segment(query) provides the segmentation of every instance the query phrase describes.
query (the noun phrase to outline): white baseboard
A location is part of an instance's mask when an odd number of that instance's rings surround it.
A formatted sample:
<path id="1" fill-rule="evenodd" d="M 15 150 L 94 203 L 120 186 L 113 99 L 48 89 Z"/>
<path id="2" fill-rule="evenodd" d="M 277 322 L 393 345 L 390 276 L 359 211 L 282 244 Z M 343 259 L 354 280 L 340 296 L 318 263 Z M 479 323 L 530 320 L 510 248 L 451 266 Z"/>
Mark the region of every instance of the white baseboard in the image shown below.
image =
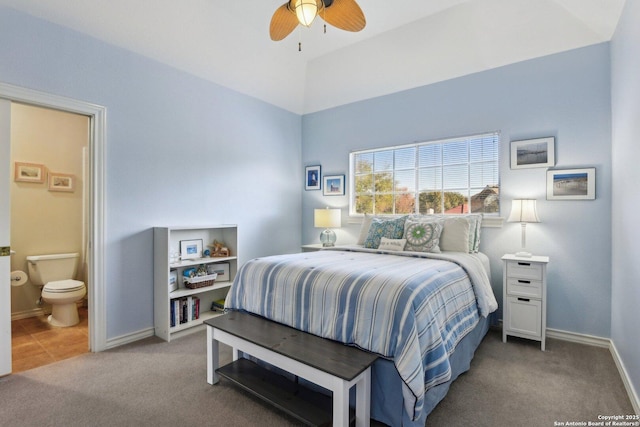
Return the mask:
<path id="1" fill-rule="evenodd" d="M 614 343 L 612 341 L 609 348 L 615 362 L 628 395 L 629 397 L 635 412 L 635 414 L 640 414 L 640 399 L 629 378 L 627 371 Z"/>
<path id="2" fill-rule="evenodd" d="M 610 348 L 611 343 L 610 339 L 590 335 L 571 332 L 548 328 L 547 327 L 546 334 L 547 338 L 552 338 L 559 339 L 565 341 L 605 348 Z"/>
<path id="3" fill-rule="evenodd" d="M 148 328 L 143 330 L 113 338 L 107 340 L 105 350 L 110 349 L 117 347 L 137 341 L 142 339 L 150 337 L 155 335 L 155 331 L 154 328 Z"/>
<path id="4" fill-rule="evenodd" d="M 41 316 L 45 314 L 44 310 L 41 308 L 33 308 L 35 309 L 26 310 L 18 312 L 16 312 L 11 314 L 11 321 L 16 320 L 28 318 Z"/>

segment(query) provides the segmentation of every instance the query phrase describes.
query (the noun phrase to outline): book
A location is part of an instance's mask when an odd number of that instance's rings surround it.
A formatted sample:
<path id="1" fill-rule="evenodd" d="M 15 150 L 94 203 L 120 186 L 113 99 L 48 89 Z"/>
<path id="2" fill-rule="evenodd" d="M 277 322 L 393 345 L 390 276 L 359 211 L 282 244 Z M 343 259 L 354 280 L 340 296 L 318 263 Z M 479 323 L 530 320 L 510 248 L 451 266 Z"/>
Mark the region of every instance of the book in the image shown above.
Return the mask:
<path id="1" fill-rule="evenodd" d="M 225 299 L 218 299 L 220 300 L 213 301 L 212 304 L 212 311 L 220 311 L 224 310 L 225 304 Z"/>
<path id="2" fill-rule="evenodd" d="M 193 311 L 194 315 L 193 320 L 199 319 L 200 301 L 201 300 L 197 297 L 193 297 Z"/>

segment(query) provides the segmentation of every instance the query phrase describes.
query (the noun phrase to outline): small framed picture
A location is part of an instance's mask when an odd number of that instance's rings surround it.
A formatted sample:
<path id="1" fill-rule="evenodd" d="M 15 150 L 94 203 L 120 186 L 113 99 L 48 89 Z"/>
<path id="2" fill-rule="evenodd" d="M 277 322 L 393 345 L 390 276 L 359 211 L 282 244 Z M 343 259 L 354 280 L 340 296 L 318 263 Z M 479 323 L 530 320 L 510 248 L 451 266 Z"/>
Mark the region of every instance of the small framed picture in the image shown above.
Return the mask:
<path id="1" fill-rule="evenodd" d="M 345 195 L 345 175 L 326 175 L 323 177 L 324 185 L 323 195 L 328 196 Z"/>
<path id="2" fill-rule="evenodd" d="M 595 168 L 584 168 L 582 169 L 574 169 L 552 170 L 547 170 L 547 200 L 595 200 Z"/>
<path id="3" fill-rule="evenodd" d="M 44 165 L 31 163 L 15 162 L 15 166 L 14 181 L 19 182 L 44 183 Z"/>
<path id="4" fill-rule="evenodd" d="M 321 190 L 321 168 L 320 164 L 315 166 L 307 166 L 305 169 L 305 190 Z"/>
<path id="5" fill-rule="evenodd" d="M 543 138 L 517 141 L 511 141 L 511 169 L 537 168 L 542 167 L 553 167 L 555 164 L 555 137 L 547 137 Z"/>
<path id="6" fill-rule="evenodd" d="M 48 177 L 48 187 L 49 191 L 73 192 L 75 188 L 75 179 L 74 175 L 61 173 L 49 172 Z"/>
<path id="7" fill-rule="evenodd" d="M 180 253 L 181 259 L 193 259 L 202 258 L 203 250 L 203 239 L 194 239 L 190 240 L 180 240 Z"/>

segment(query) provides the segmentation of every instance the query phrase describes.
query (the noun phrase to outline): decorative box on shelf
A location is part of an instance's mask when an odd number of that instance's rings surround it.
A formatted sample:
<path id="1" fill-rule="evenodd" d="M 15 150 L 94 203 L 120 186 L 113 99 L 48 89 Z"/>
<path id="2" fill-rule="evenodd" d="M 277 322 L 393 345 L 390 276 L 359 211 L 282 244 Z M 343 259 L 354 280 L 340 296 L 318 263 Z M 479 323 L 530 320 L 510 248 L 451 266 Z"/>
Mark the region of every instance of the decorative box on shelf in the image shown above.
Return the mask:
<path id="1" fill-rule="evenodd" d="M 201 288 L 209 286 L 213 286 L 217 277 L 217 273 L 209 274 L 208 275 L 188 277 L 183 277 L 184 286 L 190 289 L 194 289 Z"/>
<path id="2" fill-rule="evenodd" d="M 230 272 L 230 265 L 227 261 L 223 263 L 212 263 L 207 265 L 207 270 L 209 274 L 215 273 L 218 275 L 217 280 L 222 281 L 228 281 L 230 278 L 229 274 Z"/>

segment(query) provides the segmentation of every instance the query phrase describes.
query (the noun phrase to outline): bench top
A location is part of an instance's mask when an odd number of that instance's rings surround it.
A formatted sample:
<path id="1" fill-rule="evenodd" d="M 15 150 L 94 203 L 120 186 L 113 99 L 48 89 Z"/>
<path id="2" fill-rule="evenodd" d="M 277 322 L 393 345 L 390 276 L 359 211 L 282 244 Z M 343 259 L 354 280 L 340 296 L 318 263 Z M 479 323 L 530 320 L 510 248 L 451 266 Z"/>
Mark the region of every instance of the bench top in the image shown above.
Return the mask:
<path id="1" fill-rule="evenodd" d="M 347 381 L 351 381 L 366 369 L 377 359 L 378 355 L 334 341 L 316 336 L 264 318 L 244 312 L 234 311 L 205 321 L 206 325 L 228 333 L 302 363 Z"/>

